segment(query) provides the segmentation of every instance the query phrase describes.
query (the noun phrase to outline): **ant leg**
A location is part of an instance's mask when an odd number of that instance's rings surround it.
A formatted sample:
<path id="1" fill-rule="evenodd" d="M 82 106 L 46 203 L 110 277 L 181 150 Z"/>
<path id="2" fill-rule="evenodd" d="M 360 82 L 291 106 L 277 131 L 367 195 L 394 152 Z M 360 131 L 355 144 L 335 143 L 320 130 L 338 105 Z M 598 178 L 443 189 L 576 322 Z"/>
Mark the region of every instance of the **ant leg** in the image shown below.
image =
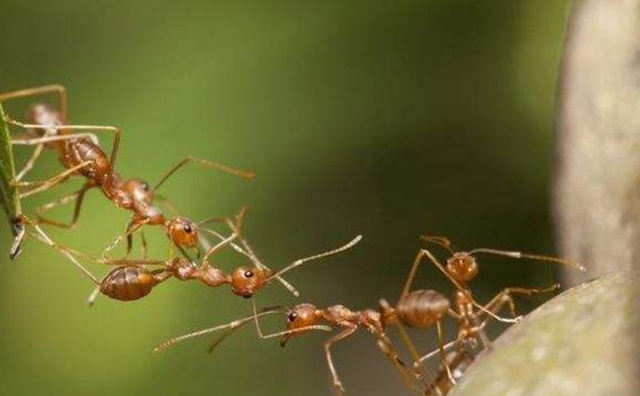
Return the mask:
<path id="1" fill-rule="evenodd" d="M 67 115 L 68 103 L 66 89 L 63 85 L 49 85 L 41 86 L 8 92 L 0 94 L 0 101 L 3 102 L 12 99 L 41 95 L 51 93 L 56 93 L 58 97 L 58 106 L 63 117 L 66 121 Z"/>
<path id="2" fill-rule="evenodd" d="M 51 93 L 56 93 L 58 98 L 58 106 L 63 120 L 67 120 L 67 96 L 65 87 L 60 85 L 48 85 L 44 86 L 29 88 L 0 94 L 0 101 L 3 102 L 12 99 L 21 98 Z M 41 144 L 37 146 L 32 155 L 23 168 L 16 174 L 16 180 L 20 180 L 25 176 L 28 171 L 32 169 L 35 163 L 40 156 L 44 148 L 45 147 Z"/>
<path id="3" fill-rule="evenodd" d="M 338 334 L 328 340 L 324 344 L 324 349 L 327 361 L 328 366 L 332 377 L 333 388 L 336 394 L 341 395 L 345 393 L 345 390 L 340 380 L 332 358 L 331 349 L 334 344 L 345 339 L 353 334 L 357 330 L 357 326 L 353 324 L 349 323 L 344 323 L 340 325 L 347 327 L 347 328 Z"/>
<path id="4" fill-rule="evenodd" d="M 421 364 L 420 363 L 420 356 L 413 342 L 408 335 L 404 327 L 401 323 L 396 323 L 396 326 L 400 335 L 401 340 L 409 352 L 414 362 L 414 367 L 417 366 L 419 371 L 422 378 L 428 377 L 429 381 L 431 382 L 435 381 L 435 377 L 428 368 Z M 426 376 L 424 375 L 426 372 Z"/>
<path id="5" fill-rule="evenodd" d="M 501 317 L 492 312 L 488 310 L 482 305 L 477 302 L 472 296 L 468 288 L 464 287 L 455 279 L 450 275 L 442 264 L 438 260 L 429 250 L 425 249 L 420 249 L 429 259 L 449 280 L 458 290 L 465 294 L 465 295 L 473 305 L 483 311 L 496 320 L 506 323 L 515 323 L 519 320 Z"/>
<path id="6" fill-rule="evenodd" d="M 102 254 L 102 258 L 106 261 L 111 261 L 107 256 L 107 254 L 114 250 L 121 241 L 136 232 L 143 226 L 149 222 L 147 220 L 141 221 L 132 220 L 128 225 L 124 234 L 119 235 L 110 245 L 105 248 Z"/>
<path id="7" fill-rule="evenodd" d="M 96 187 L 91 183 L 87 183 L 79 190 L 56 201 L 41 206 L 36 209 L 38 217 L 38 222 L 55 226 L 62 228 L 71 229 L 75 228 L 75 226 L 78 220 L 85 194 L 90 188 Z M 72 201 L 73 199 L 75 202 L 73 215 L 70 223 L 64 223 L 48 219 L 43 216 L 45 212 L 59 206 L 64 205 Z"/>
<path id="8" fill-rule="evenodd" d="M 22 186 L 38 185 L 38 187 L 33 188 L 25 192 L 20 194 L 20 199 L 25 198 L 34 194 L 48 190 L 65 181 L 72 175 L 81 169 L 91 164 L 92 163 L 88 161 L 86 161 L 69 169 L 45 181 L 41 182 L 23 182 L 17 183 L 19 187 Z"/>
<path id="9" fill-rule="evenodd" d="M 44 150 L 44 145 L 40 143 L 34 150 L 31 156 L 20 171 L 16 174 L 15 179 L 17 181 L 21 181 L 24 176 L 32 169 Z"/>
<path id="10" fill-rule="evenodd" d="M 144 231 L 141 231 L 141 255 L 143 260 L 147 260 L 148 252 L 148 246 L 147 241 L 145 236 Z"/>
<path id="11" fill-rule="evenodd" d="M 61 245 L 54 243 L 42 229 L 36 224 L 31 224 L 37 232 L 37 234 L 32 234 L 35 238 L 47 245 L 57 250 L 66 257 L 82 272 L 93 281 L 94 284 L 99 284 L 99 282 L 95 276 L 81 264 L 77 260 L 74 255 L 70 253 L 69 249 Z"/>
<path id="12" fill-rule="evenodd" d="M 382 334 L 377 335 L 377 345 L 380 351 L 384 354 L 401 376 L 406 387 L 412 391 L 414 391 L 421 395 L 425 395 L 421 388 L 415 383 L 416 377 L 420 377 L 413 371 L 409 371 L 399 356 L 388 337 Z"/>
<path id="13" fill-rule="evenodd" d="M 90 130 L 96 132 L 110 132 L 115 134 L 110 156 L 110 160 L 112 169 L 115 169 L 115 165 L 121 137 L 121 131 L 119 128 L 111 126 L 89 125 L 57 125 L 53 126 L 46 126 L 46 129 L 51 130 Z M 27 129 L 38 128 L 43 128 L 43 125 L 33 124 L 27 124 L 14 120 L 9 117 L 6 117 L 6 122 L 13 125 Z M 53 140 L 44 140 L 50 138 L 38 138 L 32 140 L 40 141 L 54 141 L 57 136 L 59 140 L 65 140 L 60 138 L 71 136 L 66 134 L 64 135 L 60 135 L 49 137 Z"/>
<path id="14" fill-rule="evenodd" d="M 152 190 L 154 192 L 158 190 L 172 175 L 188 163 L 193 162 L 228 173 L 234 175 L 239 176 L 246 179 L 250 179 L 256 176 L 253 172 L 240 170 L 207 160 L 191 157 L 189 157 L 184 159 L 179 162 L 166 173 L 160 180 Z"/>
<path id="15" fill-rule="evenodd" d="M 416 256 L 411 267 L 409 274 L 405 283 L 405 285 L 401 294 L 400 299 L 404 298 L 409 294 L 412 284 L 414 280 L 419 266 L 423 259 L 426 255 L 425 250 L 420 250 Z"/>
<path id="16" fill-rule="evenodd" d="M 442 353 L 441 350 L 445 351 L 455 346 L 459 345 L 460 340 L 456 339 L 454 340 L 449 342 L 443 345 L 439 346 L 434 350 L 420 357 L 420 361 L 419 363 L 421 364 L 437 355 L 439 355 Z"/>
<path id="17" fill-rule="evenodd" d="M 231 235 L 214 246 L 206 252 L 202 260 L 203 264 L 204 263 L 208 262 L 208 258 L 219 250 L 233 242 L 241 233 L 244 217 L 246 213 L 246 207 L 243 207 L 240 211 L 236 217 L 236 222 L 231 224 L 233 225 L 232 228 L 233 231 Z"/>
<path id="18" fill-rule="evenodd" d="M 39 147 L 46 143 L 56 142 L 68 140 L 81 139 L 90 139 L 94 144 L 99 144 L 99 141 L 97 137 L 94 133 L 86 132 L 85 133 L 81 133 L 58 135 L 47 136 L 37 137 L 28 137 L 24 139 L 12 139 L 11 142 L 12 145 L 24 146 L 37 146 Z M 10 120 L 15 126 L 16 121 Z M 53 129 L 58 128 L 53 126 L 48 129 Z M 28 125 L 26 124 L 20 124 L 23 125 Z"/>
<path id="19" fill-rule="evenodd" d="M 37 160 L 39 159 L 45 148 L 44 144 L 50 142 L 68 140 L 79 138 L 89 138 L 97 143 L 98 141 L 96 135 L 89 133 L 78 133 L 80 134 L 59 135 L 34 138 L 32 137 L 24 139 L 12 139 L 10 144 L 15 145 L 36 146 L 31 156 L 20 171 L 16 175 L 14 181 L 19 183 L 24 177 L 34 166 Z"/>
<path id="20" fill-rule="evenodd" d="M 551 293 L 557 291 L 561 286 L 557 283 L 556 283 L 548 287 L 540 289 L 515 287 L 509 287 L 500 292 L 485 305 L 485 308 L 490 311 L 496 313 L 506 304 L 508 304 L 510 312 L 513 318 L 517 318 L 515 303 L 513 299 L 513 295 L 520 295 L 530 297 L 539 294 Z M 477 315 L 479 317 L 485 312 L 481 312 Z"/>
<path id="21" fill-rule="evenodd" d="M 448 363 L 446 354 L 443 347 L 444 345 L 444 340 L 441 322 L 437 320 L 436 327 L 439 345 L 439 348 L 441 355 L 442 362 L 445 368 L 448 377 L 452 384 L 456 385 L 456 381 L 453 375 L 450 367 Z"/>
<path id="22" fill-rule="evenodd" d="M 459 379 L 473 362 L 474 358 L 468 351 L 467 349 L 463 347 L 450 354 L 447 358 L 448 365 L 454 369 Z M 442 393 L 448 394 L 452 388 L 456 385 L 456 382 L 451 380 L 447 373 L 441 370 L 436 380 L 428 386 L 425 395 L 434 395 L 434 390 L 438 390 Z M 434 355 L 439 353 L 437 350 L 433 351 Z"/>

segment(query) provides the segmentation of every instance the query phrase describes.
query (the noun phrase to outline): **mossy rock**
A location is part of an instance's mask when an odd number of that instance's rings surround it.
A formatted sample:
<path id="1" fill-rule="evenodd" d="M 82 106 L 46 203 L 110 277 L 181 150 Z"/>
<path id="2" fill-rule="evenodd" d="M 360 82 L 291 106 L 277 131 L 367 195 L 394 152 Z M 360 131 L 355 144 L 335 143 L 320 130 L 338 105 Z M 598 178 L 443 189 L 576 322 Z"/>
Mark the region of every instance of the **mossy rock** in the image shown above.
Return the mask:
<path id="1" fill-rule="evenodd" d="M 578 286 L 567 291 L 541 306 L 521 321 L 511 327 L 495 341 L 493 350 L 480 356 L 461 381 L 451 392 L 451 396 L 615 396 L 640 395 L 638 387 L 638 331 L 637 324 L 640 275 L 625 272 L 606 276 Z"/>

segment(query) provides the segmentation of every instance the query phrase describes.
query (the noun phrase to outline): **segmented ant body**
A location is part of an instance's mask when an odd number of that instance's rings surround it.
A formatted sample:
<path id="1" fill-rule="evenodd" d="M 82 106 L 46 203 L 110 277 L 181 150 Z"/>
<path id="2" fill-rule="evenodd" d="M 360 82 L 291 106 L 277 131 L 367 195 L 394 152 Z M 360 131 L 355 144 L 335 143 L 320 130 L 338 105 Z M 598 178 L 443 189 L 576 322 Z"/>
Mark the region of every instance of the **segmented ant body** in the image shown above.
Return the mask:
<path id="1" fill-rule="evenodd" d="M 436 258 L 425 248 L 416 255 L 401 295 L 394 307 L 382 298 L 378 310 L 370 309 L 354 311 L 342 305 L 336 305 L 323 309 L 307 303 L 297 305 L 287 312 L 287 330 L 276 334 L 263 335 L 257 321 L 258 317 L 267 314 L 254 309 L 254 316 L 260 337 L 265 339 L 282 336 L 281 345 L 285 345 L 291 338 L 315 330 L 331 331 L 337 329 L 342 330 L 324 343 L 325 355 L 332 378 L 333 389 L 340 394 L 345 390 L 335 368 L 331 352 L 332 346 L 354 334 L 359 329 L 365 329 L 374 336 L 378 347 L 394 366 L 410 389 L 424 395 L 425 391 L 431 394 L 444 395 L 450 390 L 474 359 L 467 348 L 476 346 L 479 339 L 490 345 L 483 330 L 487 322 L 478 323 L 485 315 L 504 321 L 513 322 L 496 314 L 508 303 L 515 318 L 515 310 L 511 294 L 533 295 L 557 290 L 558 284 L 542 289 L 507 288 L 485 305 L 481 305 L 474 300 L 469 289 L 462 286 L 478 274 L 478 266 L 473 254 L 482 252 L 521 258 L 530 258 L 581 266 L 556 258 L 484 249 L 477 249 L 467 253 L 453 254 L 446 267 L 440 266 L 459 288 L 455 293 L 453 302 L 436 291 L 427 289 L 411 290 L 418 268 L 426 256 L 439 265 Z M 438 350 L 421 358 L 404 327 L 423 329 L 435 327 L 439 343 Z M 228 330 L 221 340 L 252 319 L 246 318 L 228 324 L 207 329 L 172 339 L 159 345 L 155 350 L 160 351 L 180 341 L 220 330 Z M 397 327 L 402 341 L 414 360 L 413 368 L 406 366 L 401 360 L 387 334 L 388 328 L 392 325 Z M 444 344 L 441 322 L 447 315 L 458 322 L 458 338 L 452 342 Z M 443 369 L 436 377 L 421 363 L 436 354 L 440 356 Z M 456 351 L 447 356 L 445 350 L 456 346 Z M 212 347 L 219 344 L 219 339 Z"/>
<path id="2" fill-rule="evenodd" d="M 351 336 L 359 329 L 366 330 L 374 336 L 377 346 L 398 372 L 405 383 L 410 389 L 421 394 L 426 387 L 426 383 L 421 387 L 416 380 L 423 377 L 410 366 L 406 366 L 400 358 L 387 333 L 390 326 L 396 326 L 399 330 L 404 344 L 410 351 L 414 359 L 418 361 L 420 357 L 413 343 L 404 330 L 404 326 L 421 329 L 436 326 L 439 338 L 442 339 L 442 331 L 440 322 L 450 309 L 449 299 L 434 290 L 410 290 L 413 277 L 411 275 L 396 305 L 392 306 L 385 300 L 381 298 L 379 310 L 369 309 L 354 311 L 342 305 L 336 305 L 321 309 L 310 303 L 298 304 L 286 313 L 287 321 L 286 331 L 268 335 L 263 335 L 256 319 L 259 336 L 264 339 L 282 336 L 281 346 L 285 346 L 292 337 L 306 333 L 312 330 L 329 330 L 340 329 L 339 333 L 328 340 L 324 344 L 325 355 L 332 379 L 333 389 L 340 394 L 345 391 L 335 367 L 331 352 L 333 345 Z M 179 341 L 223 329 L 235 330 L 247 321 L 243 319 L 227 325 L 220 326 L 175 338 L 160 345 L 156 350 L 162 350 Z M 430 375 L 426 368 L 418 367 L 423 371 Z M 254 315 L 258 317 L 258 312 L 254 309 Z"/>
<path id="3" fill-rule="evenodd" d="M 474 249 L 468 252 L 454 251 L 453 246 L 447 238 L 436 236 L 425 236 L 420 237 L 423 241 L 436 244 L 448 250 L 451 255 L 444 266 L 428 249 L 421 249 L 415 260 L 410 273 L 410 281 L 414 278 L 418 268 L 424 258 L 428 258 L 456 287 L 450 309 L 447 310 L 447 315 L 456 320 L 458 327 L 457 339 L 444 346 L 441 337 L 439 351 L 442 357 L 442 351 L 452 347 L 457 347 L 452 359 L 442 359 L 444 370 L 440 372 L 437 379 L 432 383 L 431 388 L 437 385 L 441 394 L 446 394 L 451 387 L 455 385 L 457 376 L 449 365 L 449 361 L 457 362 L 457 372 L 462 374 L 464 365 L 470 364 L 469 351 L 475 348 L 481 343 L 486 348 L 490 348 L 491 344 L 484 331 L 486 320 L 480 322 L 486 316 L 502 322 L 512 323 L 519 320 L 513 296 L 517 295 L 530 297 L 536 295 L 550 293 L 558 290 L 560 285 L 556 283 L 548 287 L 538 289 L 534 288 L 507 287 L 493 297 L 487 304 L 481 305 L 474 298 L 468 283 L 479 274 L 479 265 L 475 255 L 480 253 L 496 255 L 519 259 L 524 258 L 561 264 L 568 265 L 583 271 L 584 267 L 579 264 L 554 257 L 483 248 Z M 497 314 L 507 305 L 512 318 L 503 318 Z M 431 353 L 413 362 L 418 366 L 435 354 Z M 447 379 L 442 379 L 445 374 Z"/>
<path id="4" fill-rule="evenodd" d="M 19 122 L 7 117 L 6 122 L 27 129 L 27 135 L 11 141 L 15 145 L 35 145 L 36 149 L 22 170 L 17 173 L 14 183 L 18 188 L 34 187 L 20 194 L 22 198 L 47 190 L 63 182 L 73 175 L 80 175 L 86 178 L 86 182 L 81 189 L 54 202 L 42 206 L 37 209 L 40 222 L 71 229 L 77 222 L 85 193 L 95 187 L 99 188 L 108 199 L 120 208 L 133 211 L 133 216 L 124 235 L 120 236 L 105 250 L 105 254 L 113 249 L 124 237 L 128 238 L 127 253 L 131 250 L 131 235 L 145 225 L 158 225 L 163 226 L 167 235 L 176 246 L 192 248 L 197 245 L 198 238 L 197 225 L 184 217 L 167 219 L 153 203 L 158 188 L 179 169 L 188 163 L 194 162 L 249 179 L 255 177 L 253 173 L 238 170 L 206 160 L 190 158 L 181 161 L 167 172 L 155 188 L 151 189 L 147 183 L 139 179 L 122 180 L 114 169 L 122 132 L 117 128 L 109 126 L 67 125 L 67 101 L 66 90 L 63 86 L 53 85 L 0 94 L 0 101 L 51 93 L 57 93 L 59 104 L 59 109 L 46 104 L 34 104 L 29 109 L 26 123 Z M 48 180 L 40 182 L 21 182 L 22 178 L 34 165 L 45 147 L 55 150 L 66 170 Z M 75 200 L 75 207 L 73 217 L 70 223 L 62 223 L 44 218 L 44 212 Z M 84 130 L 110 132 L 116 134 L 110 156 L 101 149 L 93 135 L 88 133 L 72 134 L 71 130 Z M 19 252 L 22 235 L 14 243 L 11 252 L 12 259 Z"/>
<path id="5" fill-rule="evenodd" d="M 244 207 L 236 217 L 235 223 L 230 219 L 222 219 L 233 232 L 226 237 L 212 230 L 206 229 L 220 239 L 219 243 L 207 250 L 200 265 L 181 257 L 175 257 L 168 260 L 113 260 L 95 257 L 68 247 L 58 246 L 61 251 L 78 256 L 82 256 L 99 263 L 117 266 L 100 281 L 90 273 L 87 274 L 97 286 L 88 301 L 91 306 L 99 294 L 121 301 L 130 301 L 142 298 L 149 294 L 153 288 L 172 277 L 182 281 L 198 281 L 209 287 L 217 287 L 228 284 L 234 294 L 248 299 L 272 280 L 277 280 L 295 296 L 299 295 L 298 291 L 281 277 L 285 273 L 307 262 L 331 255 L 350 248 L 362 240 L 359 235 L 346 245 L 333 250 L 297 260 L 280 271 L 275 272 L 261 262 L 241 234 L 246 209 Z M 209 263 L 209 258 L 225 247 L 229 245 L 252 261 L 254 266 L 238 266 L 230 274 Z M 242 248 L 234 243 L 235 239 L 241 240 Z M 159 265 L 162 268 L 151 270 L 147 267 Z"/>
<path id="6" fill-rule="evenodd" d="M 131 260 L 124 260 L 120 262 L 118 267 L 109 272 L 99 283 L 99 293 L 111 298 L 122 301 L 130 301 L 142 298 L 149 294 L 154 287 L 170 278 L 186 281 L 196 280 L 209 287 L 218 287 L 226 284 L 230 285 L 232 293 L 245 298 L 250 298 L 260 289 L 273 279 L 273 272 L 262 268 L 252 267 L 238 267 L 229 274 L 218 268 L 208 263 L 203 264 L 199 266 L 186 259 L 177 257 L 170 261 L 163 263 L 164 267 L 160 269 L 151 270 L 145 265 L 157 265 L 157 261 Z M 88 301 L 91 305 L 95 299 L 93 295 Z M 127 262 L 131 264 L 123 264 Z"/>

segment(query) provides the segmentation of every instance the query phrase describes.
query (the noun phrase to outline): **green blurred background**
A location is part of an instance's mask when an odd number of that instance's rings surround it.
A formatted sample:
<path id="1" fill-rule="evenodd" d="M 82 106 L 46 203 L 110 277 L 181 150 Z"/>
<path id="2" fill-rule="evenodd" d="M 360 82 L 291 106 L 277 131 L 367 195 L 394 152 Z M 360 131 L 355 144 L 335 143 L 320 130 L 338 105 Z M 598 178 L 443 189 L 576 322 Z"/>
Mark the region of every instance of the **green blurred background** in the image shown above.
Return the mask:
<path id="1" fill-rule="evenodd" d="M 256 171 L 258 178 L 251 183 L 194 166 L 174 179 L 164 189 L 183 213 L 195 219 L 234 213 L 243 202 L 251 207 L 245 231 L 263 259 L 274 267 L 343 242 L 361 232 L 365 241 L 349 253 L 300 269 L 288 277 L 303 293 L 302 299 L 323 306 L 340 302 L 355 309 L 376 306 L 378 297 L 397 298 L 422 232 L 450 235 L 459 248 L 483 246 L 553 253 L 549 200 L 554 99 L 568 1 L 302 1 L 17 1 L 0 0 L 0 92 L 58 82 L 69 88 L 71 122 L 122 126 L 124 135 L 117 167 L 124 177 L 139 176 L 154 181 L 175 162 L 189 154 Z M 320 333 L 295 340 L 283 351 L 275 342 L 259 342 L 249 327 L 211 356 L 205 353 L 207 341 L 202 338 L 156 355 L 150 349 L 166 338 L 248 314 L 250 305 L 224 288 L 209 290 L 197 284 L 168 282 L 142 301 L 125 304 L 102 299 L 90 310 L 84 301 L 93 286 L 56 252 L 29 240 L 19 261 L 12 264 L 3 252 L 0 282 L 0 396 L 27 395 L 319 395 L 330 395 Z M 366 333 L 336 346 L 335 357 L 346 387 L 355 395 L 387 395 L 405 391 Z M 129 214 L 117 211 L 97 192 L 90 193 L 76 232 L 51 231 L 58 241 L 98 253 L 124 228 Z M 542 285 L 553 281 L 552 265 L 487 258 L 475 287 L 483 298 L 507 285 Z M 38 181 L 61 170 L 55 156 L 49 153 L 30 178 Z M 296 302 L 276 285 L 257 298 L 260 304 Z M 420 275 L 420 284 L 449 292 L 450 288 L 431 267 Z M 25 202 L 27 211 L 72 189 L 71 185 Z M 155 256 L 166 254 L 166 245 L 157 229 L 151 242 Z M 7 113 L 22 118 L 26 102 L 7 103 Z M 0 251 L 7 252 L 10 242 L 8 227 L 1 227 Z M 433 333 L 415 335 L 426 352 L 433 344 Z M 219 263 L 229 269 L 242 260 L 225 255 Z M 277 331 L 283 322 L 274 319 L 266 325 Z M 103 275 L 106 269 L 93 265 L 93 271 Z M 17 148 L 19 162 L 26 154 Z"/>

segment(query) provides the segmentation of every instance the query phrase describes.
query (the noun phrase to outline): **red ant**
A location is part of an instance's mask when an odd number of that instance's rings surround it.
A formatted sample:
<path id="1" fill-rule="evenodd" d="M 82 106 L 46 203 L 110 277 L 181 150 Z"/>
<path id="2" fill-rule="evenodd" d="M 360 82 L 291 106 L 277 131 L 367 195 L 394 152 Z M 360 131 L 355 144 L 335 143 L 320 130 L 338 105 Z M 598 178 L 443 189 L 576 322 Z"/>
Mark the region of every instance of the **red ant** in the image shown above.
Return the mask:
<path id="1" fill-rule="evenodd" d="M 335 367 L 331 352 L 332 346 L 354 334 L 359 329 L 367 330 L 375 337 L 377 346 L 400 374 L 404 382 L 411 390 L 421 393 L 421 389 L 415 382 L 419 377 L 415 371 L 403 363 L 387 334 L 390 325 L 394 325 L 399 329 L 403 342 L 412 354 L 415 360 L 419 360 L 419 356 L 413 343 L 404 330 L 404 326 L 416 328 L 425 328 L 436 326 L 439 338 L 443 338 L 440 323 L 450 306 L 449 301 L 441 294 L 433 290 L 420 290 L 410 291 L 413 275 L 411 274 L 399 299 L 394 308 L 385 300 L 381 298 L 378 310 L 370 309 L 359 311 L 353 311 L 342 305 L 335 305 L 321 310 L 314 305 L 306 303 L 296 305 L 286 313 L 288 330 L 263 336 L 257 318 L 268 313 L 257 311 L 254 304 L 254 316 L 171 339 L 159 345 L 155 350 L 161 351 L 178 342 L 220 330 L 229 330 L 219 340 L 215 342 L 210 350 L 216 347 L 223 339 L 253 318 L 255 319 L 259 337 L 265 339 L 283 336 L 280 344 L 284 347 L 291 337 L 314 330 L 332 331 L 334 327 L 342 330 L 324 343 L 325 355 L 332 379 L 333 388 L 339 395 L 345 391 Z M 282 310 L 270 310 L 269 313 L 282 312 Z M 421 366 L 421 370 L 429 371 Z"/>
<path id="2" fill-rule="evenodd" d="M 100 188 L 104 195 L 118 207 L 133 211 L 134 215 L 125 234 L 117 238 L 115 242 L 106 249 L 105 253 L 111 250 L 126 236 L 128 241 L 127 252 L 131 250 L 131 235 L 144 225 L 162 225 L 174 244 L 179 247 L 195 247 L 198 239 L 197 226 L 188 219 L 180 217 L 168 221 L 152 203 L 157 190 L 166 180 L 187 163 L 194 162 L 248 179 L 255 177 L 252 172 L 242 171 L 209 161 L 195 158 L 184 159 L 168 171 L 154 188 L 150 189 L 148 184 L 138 179 L 122 180 L 114 170 L 121 136 L 121 130 L 112 126 L 67 125 L 67 103 L 66 88 L 58 85 L 50 85 L 0 94 L 0 101 L 51 93 L 57 93 L 59 105 L 58 109 L 45 104 L 35 104 L 30 107 L 26 124 L 6 117 L 6 122 L 28 130 L 24 138 L 12 140 L 12 144 L 36 145 L 36 149 L 22 170 L 17 174 L 13 184 L 21 188 L 35 186 L 19 196 L 23 198 L 47 190 L 77 174 L 86 177 L 87 181 L 81 189 L 56 201 L 37 209 L 41 222 L 66 228 L 72 228 L 77 222 L 85 193 L 95 187 Z M 57 151 L 60 159 L 66 170 L 50 179 L 40 182 L 21 182 L 22 178 L 34 165 L 45 147 Z M 43 215 L 45 211 L 74 200 L 76 200 L 73 217 L 70 223 L 66 224 L 46 219 Z M 92 134 L 70 134 L 69 130 L 86 130 L 108 132 L 115 134 L 112 150 L 109 156 L 100 148 Z M 12 259 L 17 255 L 24 233 L 16 237 L 10 253 Z"/>
<path id="3" fill-rule="evenodd" d="M 335 368 L 330 347 L 355 333 L 360 328 L 366 329 L 376 337 L 377 345 L 400 373 L 410 389 L 422 392 L 415 382 L 415 378 L 425 378 L 420 374 L 411 372 L 400 360 L 386 333 L 388 326 L 392 324 L 397 326 L 402 340 L 414 360 L 415 367 L 426 373 L 434 380 L 426 387 L 443 396 L 456 382 L 456 378 L 471 361 L 465 345 L 475 345 L 478 336 L 489 344 L 483 332 L 484 324 L 478 324 L 477 320 L 485 314 L 501 320 L 512 321 L 496 315 L 505 304 L 509 304 L 515 318 L 515 306 L 510 294 L 532 295 L 557 290 L 558 284 L 542 289 L 507 288 L 483 307 L 473 300 L 468 289 L 463 289 L 459 282 L 467 282 L 479 272 L 473 253 L 491 253 L 513 257 L 546 260 L 582 267 L 577 264 L 555 258 L 489 249 L 476 249 L 470 252 L 456 254 L 449 260 L 447 269 L 455 276 L 454 283 L 462 288 L 456 293 L 455 310 L 451 308 L 451 302 L 443 295 L 433 290 L 426 289 L 411 291 L 417 270 L 424 257 L 428 257 L 435 263 L 439 264 L 428 250 L 423 249 L 416 256 L 398 303 L 393 307 L 385 300 L 381 298 L 379 310 L 353 311 L 341 305 L 320 309 L 311 304 L 299 304 L 287 313 L 287 331 L 263 336 L 258 325 L 259 338 L 269 338 L 282 336 L 281 345 L 285 345 L 291 337 L 313 330 L 328 330 L 322 322 L 343 330 L 324 343 L 327 362 L 331 373 L 333 386 L 337 393 L 343 393 L 344 389 Z M 435 379 L 421 363 L 425 358 L 421 359 L 403 326 L 422 328 L 436 327 L 439 343 L 438 350 L 445 370 Z M 251 319 L 246 318 L 239 321 L 174 338 L 159 345 L 155 350 L 160 351 L 180 341 L 224 329 L 230 330 L 223 338 Z M 445 346 L 443 340 L 441 321 L 446 316 L 452 316 L 458 321 L 459 331 L 457 340 Z M 450 357 L 445 356 L 445 349 L 453 345 L 459 345 L 458 351 Z M 437 243 L 449 240 L 438 237 L 422 237 L 428 241 Z M 260 316 L 254 307 L 254 318 Z M 474 310 L 474 305 L 480 307 L 479 311 Z"/>
<path id="4" fill-rule="evenodd" d="M 426 242 L 436 244 L 448 250 L 451 255 L 446 261 L 446 265 L 442 265 L 434 255 L 427 249 L 420 250 L 411 270 L 410 278 L 414 277 L 421 262 L 426 257 L 453 283 L 456 288 L 453 301 L 453 309 L 448 309 L 446 313 L 458 322 L 458 335 L 456 340 L 446 345 L 440 340 L 440 352 L 453 346 L 457 346 L 457 350 L 450 360 L 464 366 L 469 364 L 469 354 L 468 349 L 477 347 L 479 340 L 486 348 L 490 348 L 491 344 L 483 330 L 487 321 L 481 323 L 477 322 L 485 315 L 502 322 L 512 323 L 521 319 L 517 315 L 513 295 L 530 296 L 558 291 L 560 285 L 556 283 L 543 289 L 515 287 L 506 288 L 493 297 L 487 304 L 481 305 L 476 302 L 467 283 L 475 278 L 479 271 L 479 265 L 476 259 L 475 254 L 490 254 L 516 258 L 524 258 L 543 261 L 547 261 L 572 266 L 582 271 L 586 270 L 583 266 L 577 263 L 553 257 L 516 252 L 484 248 L 473 249 L 467 252 L 455 251 L 449 239 L 444 237 L 422 235 L 421 239 Z M 434 383 L 439 385 L 440 391 L 446 394 L 445 390 L 455 385 L 456 381 L 451 368 L 448 363 L 449 359 L 443 359 L 444 373 L 440 374 Z M 509 308 L 511 319 L 501 317 L 497 315 L 506 304 Z M 417 360 L 415 364 L 420 364 L 434 354 L 431 353 Z M 445 372 L 448 379 L 442 379 Z M 463 371 L 459 368 L 458 373 Z"/>
<path id="5" fill-rule="evenodd" d="M 244 298 L 250 298 L 260 289 L 275 279 L 283 283 L 294 295 L 299 296 L 298 292 L 280 277 L 285 273 L 307 262 L 331 255 L 349 249 L 361 240 L 361 236 L 356 237 L 346 245 L 333 250 L 297 260 L 281 270 L 274 272 L 263 264 L 254 260 L 255 267 L 239 266 L 230 275 L 209 263 L 209 258 L 226 246 L 233 244 L 234 239 L 242 239 L 244 245 L 249 246 L 240 235 L 245 210 L 237 215 L 232 234 L 227 237 L 223 237 L 219 243 L 209 249 L 203 257 L 201 265 L 197 265 L 188 259 L 176 257 L 165 261 L 159 260 L 105 260 L 65 247 L 58 247 L 63 251 L 73 254 L 86 257 L 97 262 L 118 266 L 112 270 L 100 281 L 91 274 L 87 274 L 97 286 L 96 290 L 90 297 L 88 301 L 91 306 L 99 293 L 116 300 L 125 301 L 133 301 L 144 297 L 150 293 L 154 287 L 170 278 L 175 278 L 182 281 L 197 280 L 209 287 L 217 287 L 226 284 L 230 285 L 233 293 Z M 161 269 L 149 270 L 146 265 L 161 265 Z M 250 254 L 242 250 L 243 254 L 251 258 Z M 241 249 L 236 245 L 236 249 Z"/>

